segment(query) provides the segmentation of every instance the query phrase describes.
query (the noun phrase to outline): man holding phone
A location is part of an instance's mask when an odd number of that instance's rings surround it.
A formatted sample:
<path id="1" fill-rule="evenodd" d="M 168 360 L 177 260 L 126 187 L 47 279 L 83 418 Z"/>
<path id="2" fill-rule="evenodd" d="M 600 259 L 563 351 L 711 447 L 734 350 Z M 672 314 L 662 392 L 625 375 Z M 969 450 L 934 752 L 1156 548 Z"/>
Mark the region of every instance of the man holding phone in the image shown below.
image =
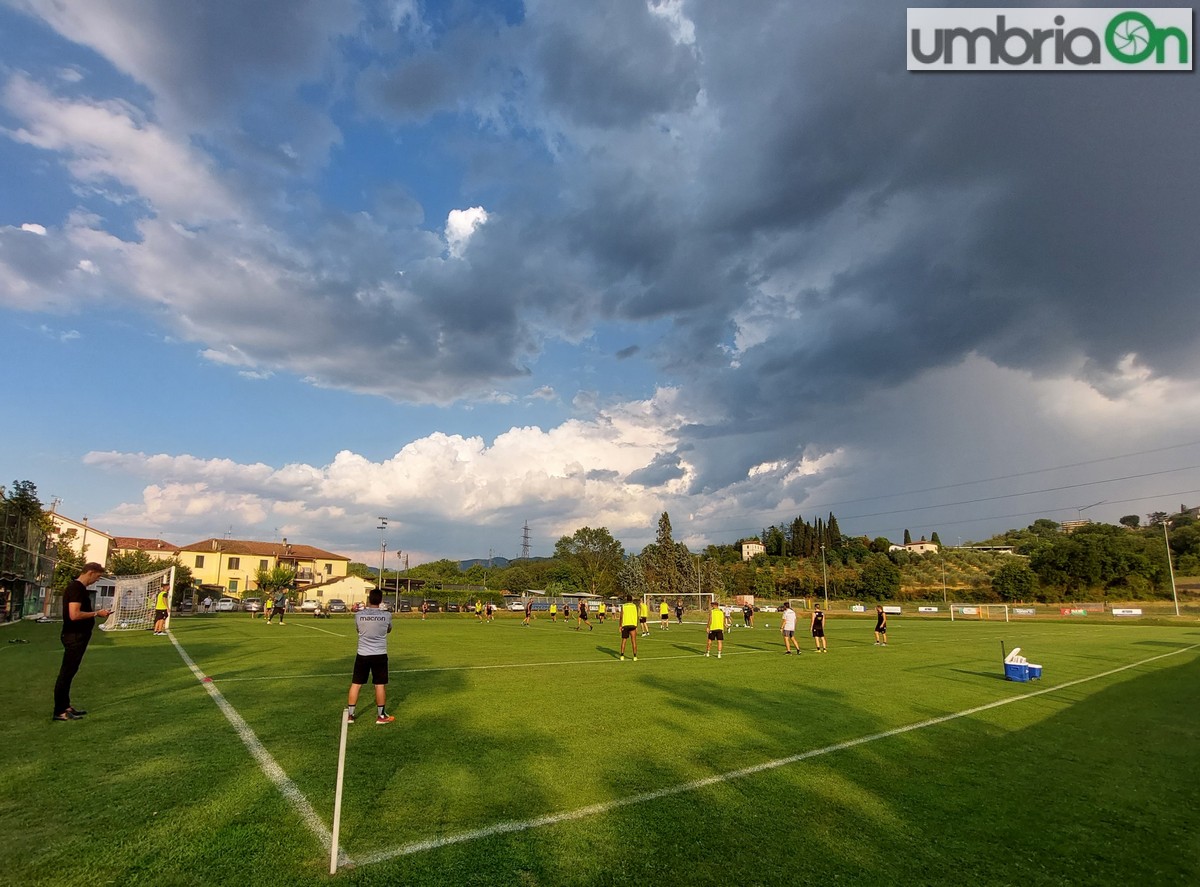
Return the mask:
<path id="1" fill-rule="evenodd" d="M 107 609 L 92 610 L 91 596 L 88 587 L 103 575 L 104 567 L 94 561 L 85 564 L 79 576 L 68 584 L 63 597 L 63 627 L 60 635 L 64 652 L 54 691 L 54 721 L 69 721 L 81 719 L 87 712 L 73 708 L 70 701 L 71 683 L 80 666 L 93 632 L 96 617 L 107 618 L 111 611 Z"/>

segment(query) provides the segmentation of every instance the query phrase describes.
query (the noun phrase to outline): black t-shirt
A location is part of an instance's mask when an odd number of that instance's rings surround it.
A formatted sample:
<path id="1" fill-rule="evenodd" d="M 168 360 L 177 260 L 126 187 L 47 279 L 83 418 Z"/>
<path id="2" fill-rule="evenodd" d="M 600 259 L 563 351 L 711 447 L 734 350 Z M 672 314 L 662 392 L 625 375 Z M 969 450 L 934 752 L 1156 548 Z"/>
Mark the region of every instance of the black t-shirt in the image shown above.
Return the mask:
<path id="1" fill-rule="evenodd" d="M 80 604 L 80 612 L 88 612 L 92 611 L 91 595 L 87 587 L 77 579 L 70 581 L 64 593 L 63 602 L 63 622 L 62 635 L 73 634 L 91 636 L 95 622 L 95 617 L 90 617 L 72 620 L 70 616 L 70 606 L 72 602 Z"/>

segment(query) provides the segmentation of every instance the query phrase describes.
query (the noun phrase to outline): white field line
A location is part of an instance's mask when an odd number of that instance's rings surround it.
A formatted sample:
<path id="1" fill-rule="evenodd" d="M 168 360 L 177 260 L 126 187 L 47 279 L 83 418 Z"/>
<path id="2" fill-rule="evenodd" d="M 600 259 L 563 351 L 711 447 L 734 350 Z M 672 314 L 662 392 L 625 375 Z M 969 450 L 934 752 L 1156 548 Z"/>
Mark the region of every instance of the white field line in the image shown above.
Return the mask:
<path id="1" fill-rule="evenodd" d="M 205 676 L 172 633 L 168 631 L 168 635 L 183 660 L 231 724 L 264 773 L 276 786 L 285 799 L 289 801 L 327 853 L 332 845 L 332 835 L 305 796 L 277 763 L 260 741 L 252 729 L 216 687 L 213 683 L 205 680 Z M 339 866 L 349 864 L 352 860 L 338 847 Z"/>
<path id="2" fill-rule="evenodd" d="M 310 630 L 322 632 L 330 635 L 342 638 L 347 638 L 352 637 L 352 635 L 342 634 L 318 627 L 301 624 L 299 624 L 299 627 Z"/>
<path id="3" fill-rule="evenodd" d="M 463 843 L 497 835 L 524 831 L 606 813 L 621 808 L 697 790 L 799 762 L 945 723 L 1017 702 L 1060 691 L 1081 684 L 1111 676 L 1152 662 L 1196 649 L 1200 644 L 1195 644 L 1096 674 L 1017 696 L 999 700 L 969 709 L 876 733 L 744 768 L 628 797 L 525 820 L 503 822 L 476 830 L 411 843 L 358 858 L 357 865 L 369 865 L 450 845 Z"/>

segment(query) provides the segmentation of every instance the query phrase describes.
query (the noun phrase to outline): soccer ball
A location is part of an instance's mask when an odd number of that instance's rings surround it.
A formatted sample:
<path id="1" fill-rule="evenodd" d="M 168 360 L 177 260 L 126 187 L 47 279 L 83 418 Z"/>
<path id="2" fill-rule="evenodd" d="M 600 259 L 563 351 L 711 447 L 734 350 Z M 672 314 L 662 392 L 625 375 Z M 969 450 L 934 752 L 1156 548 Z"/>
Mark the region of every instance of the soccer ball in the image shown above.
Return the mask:
<path id="1" fill-rule="evenodd" d="M 126 622 L 121 622 L 120 624 L 120 628 L 125 629 L 129 628 L 128 627 L 128 623 Z"/>

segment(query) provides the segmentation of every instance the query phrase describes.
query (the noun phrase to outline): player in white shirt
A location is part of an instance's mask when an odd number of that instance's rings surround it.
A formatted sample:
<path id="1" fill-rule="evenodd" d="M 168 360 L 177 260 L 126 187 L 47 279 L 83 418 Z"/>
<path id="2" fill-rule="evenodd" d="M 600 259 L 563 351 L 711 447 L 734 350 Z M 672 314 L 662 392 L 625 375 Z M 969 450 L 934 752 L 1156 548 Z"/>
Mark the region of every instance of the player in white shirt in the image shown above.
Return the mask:
<path id="1" fill-rule="evenodd" d="M 360 690 L 369 678 L 373 680 L 377 712 L 376 724 L 386 724 L 394 722 L 394 716 L 387 714 L 385 705 L 388 674 L 387 634 L 392 630 L 392 613 L 380 608 L 383 593 L 379 588 L 370 590 L 368 597 L 368 605 L 355 614 L 358 642 L 348 699 L 348 720 L 352 723 L 355 719 L 355 708 Z"/>
<path id="2" fill-rule="evenodd" d="M 801 652 L 799 642 L 795 637 L 795 632 L 797 615 L 795 611 L 791 608 L 789 604 L 785 603 L 781 614 L 782 618 L 781 630 L 785 643 L 785 654 L 789 654 L 792 652 L 791 648 L 794 644 L 797 655 Z"/>

